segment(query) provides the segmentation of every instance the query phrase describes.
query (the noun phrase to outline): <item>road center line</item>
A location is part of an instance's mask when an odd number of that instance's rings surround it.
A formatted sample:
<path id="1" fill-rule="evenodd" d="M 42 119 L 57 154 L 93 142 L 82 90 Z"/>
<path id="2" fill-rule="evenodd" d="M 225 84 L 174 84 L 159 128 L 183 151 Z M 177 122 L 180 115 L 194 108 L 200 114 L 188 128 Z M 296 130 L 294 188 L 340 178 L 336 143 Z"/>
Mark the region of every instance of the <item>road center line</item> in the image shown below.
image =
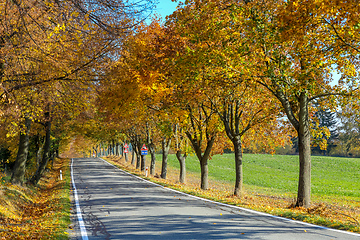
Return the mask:
<path id="1" fill-rule="evenodd" d="M 81 234 L 83 240 L 88 240 L 88 238 L 85 225 L 82 217 L 81 210 L 78 198 L 77 191 L 75 184 L 74 178 L 73 175 L 73 159 L 72 157 L 71 166 L 71 176 L 73 188 L 75 202 L 77 214 L 78 219 L 80 228 Z"/>

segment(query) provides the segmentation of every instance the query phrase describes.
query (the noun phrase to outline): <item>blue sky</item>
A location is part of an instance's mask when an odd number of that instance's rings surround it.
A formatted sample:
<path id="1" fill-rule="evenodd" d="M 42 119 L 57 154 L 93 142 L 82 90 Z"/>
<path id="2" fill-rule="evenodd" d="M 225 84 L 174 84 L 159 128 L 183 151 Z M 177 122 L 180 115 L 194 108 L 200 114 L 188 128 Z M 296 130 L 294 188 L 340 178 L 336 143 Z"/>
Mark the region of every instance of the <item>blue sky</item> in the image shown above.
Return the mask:
<path id="1" fill-rule="evenodd" d="M 176 9 L 177 4 L 178 6 L 178 2 L 173 2 L 170 0 L 159 0 L 159 2 L 156 9 L 155 8 L 155 12 L 159 14 L 164 20 L 166 16 L 172 14 Z"/>

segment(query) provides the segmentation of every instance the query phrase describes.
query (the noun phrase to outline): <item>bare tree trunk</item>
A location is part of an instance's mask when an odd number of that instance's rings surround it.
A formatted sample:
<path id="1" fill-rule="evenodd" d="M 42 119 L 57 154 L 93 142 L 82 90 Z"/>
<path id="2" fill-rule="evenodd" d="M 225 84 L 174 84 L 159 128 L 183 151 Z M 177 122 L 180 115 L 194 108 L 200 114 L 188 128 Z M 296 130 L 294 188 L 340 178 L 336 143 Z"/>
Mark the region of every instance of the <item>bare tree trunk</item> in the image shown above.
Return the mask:
<path id="1" fill-rule="evenodd" d="M 141 171 L 145 171 L 146 159 L 146 155 L 142 155 L 141 153 Z"/>
<path id="2" fill-rule="evenodd" d="M 208 161 L 212 147 L 215 141 L 215 136 L 213 136 L 207 139 L 207 143 L 206 148 L 203 154 L 202 153 L 201 144 L 197 139 L 192 137 L 192 136 L 188 131 L 187 133 L 188 139 L 189 139 L 200 163 L 201 171 L 201 189 L 206 190 L 207 190 L 209 185 L 208 182 Z"/>
<path id="3" fill-rule="evenodd" d="M 171 142 L 171 138 L 168 138 L 168 140 L 165 136 L 162 141 L 162 165 L 161 178 L 166 179 L 167 171 L 167 165 L 168 155 L 170 148 Z"/>
<path id="4" fill-rule="evenodd" d="M 302 206 L 306 208 L 310 207 L 311 191 L 311 162 L 310 131 L 309 121 L 308 106 L 308 100 L 305 94 L 302 94 L 300 97 L 299 125 L 298 135 L 299 149 L 299 164 L 300 166 L 299 173 L 298 194 L 297 199 L 296 206 Z"/>
<path id="5" fill-rule="evenodd" d="M 236 177 L 234 191 L 234 195 L 237 196 L 241 197 L 243 189 L 243 179 L 242 160 L 242 149 L 241 138 L 240 136 L 236 136 L 232 141 L 233 143 L 235 155 L 235 165 Z"/>
<path id="6" fill-rule="evenodd" d="M 38 141 L 37 145 L 38 143 L 38 148 L 36 156 L 36 167 L 38 168 L 40 164 L 42 152 L 43 152 L 43 148 L 45 143 L 45 139 L 44 137 L 43 142 L 40 136 L 38 134 L 38 140 L 36 141 Z M 41 144 L 39 143 L 42 142 Z"/>
<path id="7" fill-rule="evenodd" d="M 115 154 L 116 156 L 120 156 L 119 151 L 119 144 L 120 143 L 116 142 L 116 148 L 115 146 L 116 153 Z"/>
<path id="8" fill-rule="evenodd" d="M 136 145 L 137 153 L 136 169 L 140 169 L 141 163 L 141 145 L 139 140 Z"/>
<path id="9" fill-rule="evenodd" d="M 148 150 L 151 156 L 150 169 L 150 175 L 154 175 L 155 173 L 155 165 L 156 161 L 155 150 L 155 146 L 152 140 L 151 132 L 151 128 L 149 128 L 149 125 L 147 121 L 146 126 L 146 130 L 147 142 Z"/>
<path id="10" fill-rule="evenodd" d="M 136 155 L 135 157 L 136 151 L 136 147 L 132 142 L 132 159 L 131 164 L 134 165 L 135 165 L 135 159 Z"/>
<path id="11" fill-rule="evenodd" d="M 29 136 L 31 124 L 31 119 L 27 117 L 25 117 L 25 124 L 24 133 L 23 130 L 20 134 L 19 144 L 18 151 L 14 166 L 12 172 L 11 183 L 23 185 L 24 184 L 25 168 L 28 154 L 29 144 Z"/>
<path id="12" fill-rule="evenodd" d="M 206 190 L 209 188 L 208 177 L 208 159 L 203 159 L 200 161 L 201 171 L 201 189 Z"/>
<path id="13" fill-rule="evenodd" d="M 38 182 L 42 176 L 49 161 L 50 155 L 50 148 L 51 140 L 50 136 L 51 130 L 51 126 L 50 113 L 46 111 L 45 116 L 46 120 L 45 125 L 46 136 L 45 139 L 44 150 L 42 160 L 37 170 L 31 179 L 30 182 L 34 184 L 34 185 L 38 183 Z"/>
<path id="14" fill-rule="evenodd" d="M 155 148 L 153 143 L 150 143 L 149 146 L 149 151 L 151 156 L 150 171 L 150 175 L 154 175 L 155 173 L 155 167 L 156 161 Z"/>
<path id="15" fill-rule="evenodd" d="M 185 183 L 186 181 L 186 166 L 185 162 L 187 155 L 186 153 L 182 155 L 182 153 L 180 149 L 176 152 L 176 155 L 180 165 L 180 169 L 179 182 L 181 183 Z"/>

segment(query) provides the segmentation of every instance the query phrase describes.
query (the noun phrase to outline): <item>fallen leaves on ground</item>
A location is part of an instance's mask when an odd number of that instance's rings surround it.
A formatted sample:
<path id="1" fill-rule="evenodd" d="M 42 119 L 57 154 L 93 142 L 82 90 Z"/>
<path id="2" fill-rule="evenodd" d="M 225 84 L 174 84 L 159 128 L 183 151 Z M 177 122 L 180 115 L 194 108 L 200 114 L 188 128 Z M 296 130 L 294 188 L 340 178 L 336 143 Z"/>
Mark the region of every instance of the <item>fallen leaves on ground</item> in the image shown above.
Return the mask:
<path id="1" fill-rule="evenodd" d="M 64 194 L 64 189 L 68 188 L 65 181 L 60 181 L 58 174 L 61 168 L 64 173 L 67 159 L 58 159 L 57 164 L 55 164 L 53 170 L 49 171 L 42 179 L 37 187 L 31 186 L 26 187 L 15 185 L 2 181 L 0 191 L 0 239 L 67 239 L 67 234 L 66 230 L 70 221 L 69 215 L 64 211 L 65 203 L 69 203 L 68 195 Z"/>

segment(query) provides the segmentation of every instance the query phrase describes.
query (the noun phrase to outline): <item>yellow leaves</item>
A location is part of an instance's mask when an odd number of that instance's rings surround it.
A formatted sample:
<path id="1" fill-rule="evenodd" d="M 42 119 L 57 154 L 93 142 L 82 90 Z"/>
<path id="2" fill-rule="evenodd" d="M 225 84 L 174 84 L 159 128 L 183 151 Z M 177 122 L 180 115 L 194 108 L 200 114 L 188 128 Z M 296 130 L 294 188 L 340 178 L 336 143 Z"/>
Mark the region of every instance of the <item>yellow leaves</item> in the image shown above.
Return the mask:
<path id="1" fill-rule="evenodd" d="M 0 220 L 2 228 L 1 237 L 8 239 L 52 239 L 62 234 L 67 234 L 65 231 L 68 223 L 65 223 L 59 218 L 64 216 L 62 199 L 64 197 L 64 193 L 68 191 L 65 186 L 57 186 L 56 173 L 50 172 L 48 176 L 49 180 L 48 185 L 44 185 L 41 189 L 34 190 L 13 185 L 10 184 L 5 187 L 2 182 L 0 186 L 0 191 L 3 191 L 7 194 L 0 194 L 0 208 L 2 215 L 2 219 Z M 58 168 L 58 164 L 63 161 L 61 160 L 54 166 Z M 67 167 L 67 162 L 64 161 L 65 166 Z"/>
<path id="2" fill-rule="evenodd" d="M 71 14 L 71 16 L 75 17 L 75 18 L 79 16 L 79 12 L 75 11 L 74 10 Z"/>

